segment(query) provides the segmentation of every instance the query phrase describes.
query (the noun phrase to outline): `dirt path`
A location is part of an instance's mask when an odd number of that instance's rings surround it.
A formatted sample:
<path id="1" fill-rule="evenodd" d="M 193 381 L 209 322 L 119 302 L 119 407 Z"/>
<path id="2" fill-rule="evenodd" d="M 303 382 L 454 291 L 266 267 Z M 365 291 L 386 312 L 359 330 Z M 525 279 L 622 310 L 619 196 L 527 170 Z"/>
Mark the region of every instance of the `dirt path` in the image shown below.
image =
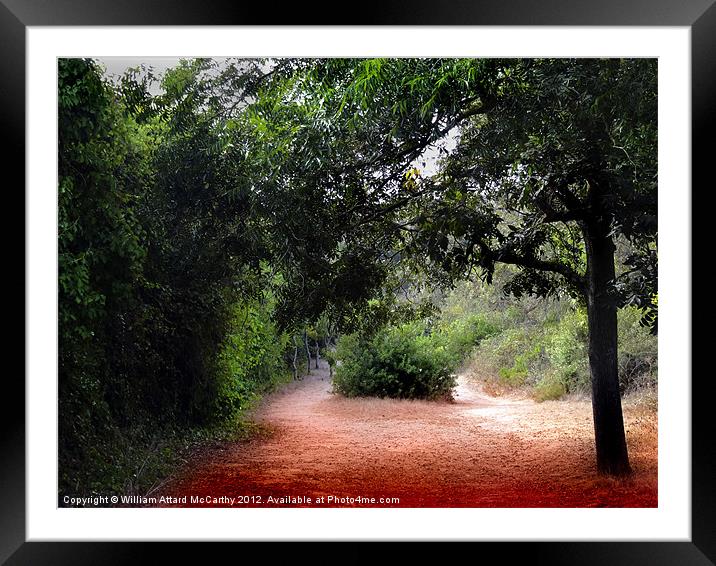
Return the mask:
<path id="1" fill-rule="evenodd" d="M 235 498 L 233 506 L 370 506 L 348 501 L 328 501 L 327 496 L 377 498 L 374 506 L 411 507 L 653 507 L 657 505 L 657 435 L 655 419 L 625 407 L 628 442 L 634 475 L 626 481 L 596 476 L 590 403 L 583 401 L 554 401 L 541 403 L 490 397 L 481 393 L 469 380 L 461 376 L 454 403 L 379 399 L 347 399 L 330 393 L 328 370 L 323 368 L 266 399 L 253 418 L 273 432 L 266 438 L 209 449 L 195 458 L 159 495 Z M 288 503 L 269 501 L 269 495 L 274 498 L 311 497 L 311 502 Z M 179 503 L 188 506 L 232 506 L 225 499 L 215 503 Z M 380 503 L 380 497 L 399 498 L 399 502 Z M 261 496 L 257 499 L 240 501 L 239 496 Z"/>

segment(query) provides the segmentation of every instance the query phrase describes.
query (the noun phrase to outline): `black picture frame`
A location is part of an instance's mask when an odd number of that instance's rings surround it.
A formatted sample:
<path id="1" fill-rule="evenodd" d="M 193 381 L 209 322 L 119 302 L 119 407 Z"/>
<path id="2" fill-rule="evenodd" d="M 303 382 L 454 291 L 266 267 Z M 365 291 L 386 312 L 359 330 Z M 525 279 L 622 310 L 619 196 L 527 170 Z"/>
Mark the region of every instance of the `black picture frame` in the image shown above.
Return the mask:
<path id="1" fill-rule="evenodd" d="M 692 188 L 684 187 L 684 198 L 692 198 L 692 210 L 708 211 L 707 206 L 693 206 L 712 185 L 710 139 L 716 130 L 716 5 L 713 0 L 600 0 L 554 0 L 543 2 L 524 0 L 459 1 L 440 3 L 418 0 L 407 3 L 396 0 L 360 2 L 346 17 L 334 9 L 326 14 L 325 25 L 550 25 L 687 26 L 691 29 L 692 101 Z M 7 146 L 2 155 L 3 171 L 20 173 L 15 183 L 3 183 L 20 200 L 18 186 L 24 186 L 24 169 L 17 166 L 25 161 L 25 35 L 27 26 L 136 25 L 316 25 L 322 8 L 298 2 L 270 10 L 260 3 L 246 4 L 229 1 L 167 0 L 0 0 L 0 122 Z M 691 372 L 692 399 L 692 534 L 690 542 L 520 542 L 480 543 L 479 553 L 499 554 L 501 561 L 523 560 L 530 563 L 560 564 L 703 565 L 716 563 L 716 467 L 714 461 L 714 422 L 711 409 L 712 375 Z M 217 552 L 226 552 L 229 544 L 108 542 L 25 542 L 25 387 L 18 370 L 8 370 L 2 384 L 4 402 L 0 415 L 0 562 L 11 564 L 128 564 L 150 562 L 150 555 L 160 555 L 162 564 L 178 559 L 207 561 Z M 321 559 L 372 560 L 374 550 L 364 543 L 352 543 L 353 549 L 322 548 L 319 554 L 309 545 L 288 542 L 278 551 Z M 697 238 L 695 228 L 701 224 L 692 216 L 692 257 L 708 257 L 708 237 Z M 425 545 L 417 544 L 401 550 L 403 560 L 426 556 Z M 18 250 L 18 228 L 6 228 L 7 247 Z M 708 284 L 708 279 L 692 279 L 692 297 L 709 296 L 698 292 L 698 281 Z M 14 337 L 24 339 L 24 326 L 12 329 Z M 14 282 L 24 292 L 28 283 L 23 276 Z M 701 309 L 694 319 L 708 317 L 708 309 Z M 24 197 L 18 205 L 24 211 Z"/>

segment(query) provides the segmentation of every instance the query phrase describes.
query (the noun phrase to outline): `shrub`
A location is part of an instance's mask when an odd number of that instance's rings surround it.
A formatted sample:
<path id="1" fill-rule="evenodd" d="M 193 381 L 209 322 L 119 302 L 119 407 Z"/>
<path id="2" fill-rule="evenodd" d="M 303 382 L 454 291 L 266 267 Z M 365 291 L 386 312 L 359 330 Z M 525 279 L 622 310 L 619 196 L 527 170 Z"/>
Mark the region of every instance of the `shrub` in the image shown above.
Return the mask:
<path id="1" fill-rule="evenodd" d="M 414 323 L 390 328 L 371 338 L 350 335 L 344 336 L 339 340 L 336 355 L 340 362 L 333 379 L 334 390 L 348 397 L 365 396 L 430 399 L 449 398 L 457 380 L 452 373 L 454 367 L 444 343 L 439 336 L 429 334 L 423 325 Z"/>

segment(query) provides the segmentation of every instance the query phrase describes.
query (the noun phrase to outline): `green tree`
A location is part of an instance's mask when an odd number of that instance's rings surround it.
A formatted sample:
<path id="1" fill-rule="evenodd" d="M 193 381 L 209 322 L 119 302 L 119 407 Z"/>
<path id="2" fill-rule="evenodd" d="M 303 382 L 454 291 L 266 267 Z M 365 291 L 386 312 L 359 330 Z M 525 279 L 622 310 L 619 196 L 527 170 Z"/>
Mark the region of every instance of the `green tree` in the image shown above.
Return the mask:
<path id="1" fill-rule="evenodd" d="M 146 199 L 151 187 L 151 161 L 154 143 L 146 129 L 125 113 L 119 96 L 102 77 L 101 69 L 90 59 L 59 59 L 58 64 L 58 269 L 59 326 L 58 331 L 59 462 L 61 491 L 117 486 L 117 477 L 126 472 L 118 462 L 112 467 L 105 455 L 118 451 L 122 443 L 118 431 L 137 422 L 146 407 L 159 403 L 152 393 L 155 379 L 142 379 L 160 372 L 162 351 L 152 351 L 156 305 L 144 303 L 143 293 L 150 285 L 145 276 L 148 262 L 146 228 L 142 222 L 139 203 Z"/>
<path id="2" fill-rule="evenodd" d="M 59 377 L 59 444 L 60 490 L 123 490 L 153 454 L 157 440 L 192 428 L 213 425 L 227 413 L 216 398 L 232 399 L 246 392 L 227 389 L 242 387 L 249 390 L 269 381 L 262 373 L 279 371 L 278 364 L 250 365 L 265 352 L 242 356 L 239 348 L 232 355 L 239 360 L 227 366 L 224 356 L 230 336 L 241 336 L 234 327 L 237 305 L 257 304 L 248 324 L 264 342 L 282 344 L 280 335 L 267 320 L 270 309 L 258 306 L 272 279 L 260 261 L 267 255 L 266 232 L 257 211 L 241 125 L 223 116 L 232 105 L 243 105 L 257 76 L 255 63 L 217 73 L 214 62 L 206 60 L 184 61 L 164 76 L 162 95 L 150 95 L 151 75 L 133 71 L 116 84 L 105 79 L 98 63 L 87 59 L 58 60 L 58 147 Z"/>

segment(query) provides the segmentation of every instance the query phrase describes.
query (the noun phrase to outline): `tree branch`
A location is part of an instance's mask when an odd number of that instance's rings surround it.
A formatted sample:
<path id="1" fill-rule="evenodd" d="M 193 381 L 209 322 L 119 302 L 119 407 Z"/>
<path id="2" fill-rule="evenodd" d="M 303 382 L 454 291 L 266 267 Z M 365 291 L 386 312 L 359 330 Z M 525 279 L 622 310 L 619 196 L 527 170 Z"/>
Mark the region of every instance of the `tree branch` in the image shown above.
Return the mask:
<path id="1" fill-rule="evenodd" d="M 520 255 L 510 250 L 504 248 L 491 253 L 492 259 L 497 262 L 515 265 L 526 268 L 556 273 L 564 277 L 570 283 L 582 292 L 586 291 L 586 283 L 583 277 L 578 273 L 568 266 L 557 261 L 542 260 L 538 258 Z"/>
<path id="2" fill-rule="evenodd" d="M 543 223 L 547 223 L 566 222 L 583 220 L 585 217 L 585 209 L 576 209 L 578 210 L 556 211 L 553 210 L 549 211 L 543 211 L 545 216 L 541 219 Z"/>

